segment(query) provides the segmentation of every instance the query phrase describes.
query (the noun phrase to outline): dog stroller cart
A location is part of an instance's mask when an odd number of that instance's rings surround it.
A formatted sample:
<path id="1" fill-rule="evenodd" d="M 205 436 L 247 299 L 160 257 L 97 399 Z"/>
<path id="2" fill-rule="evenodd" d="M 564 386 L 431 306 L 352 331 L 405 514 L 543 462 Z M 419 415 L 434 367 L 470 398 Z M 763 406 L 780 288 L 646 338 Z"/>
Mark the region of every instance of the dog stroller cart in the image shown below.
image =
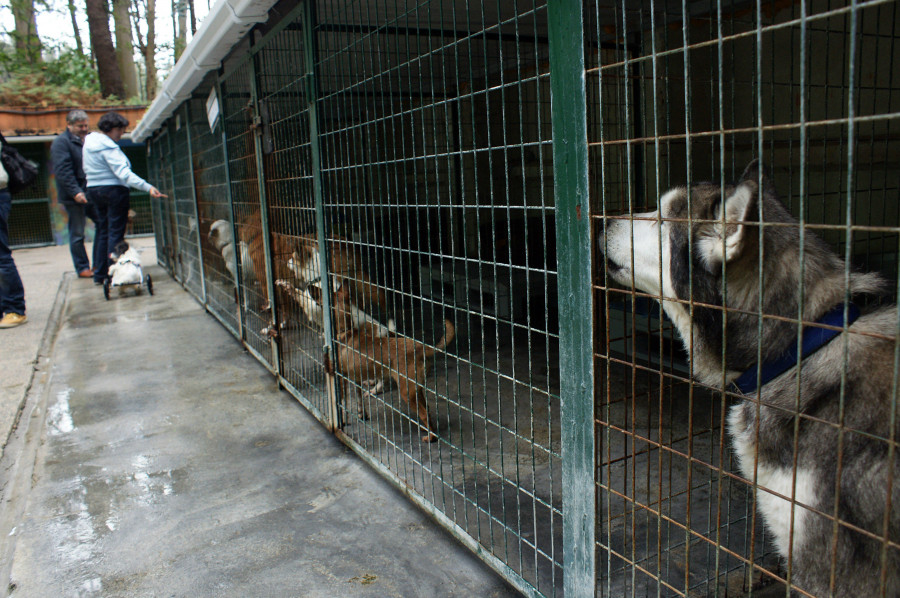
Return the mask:
<path id="1" fill-rule="evenodd" d="M 109 273 L 103 283 L 103 289 L 106 300 L 110 299 L 111 288 L 119 288 L 123 290 L 128 287 L 135 288 L 135 294 L 140 294 L 145 285 L 149 294 L 153 296 L 153 286 L 150 274 L 144 275 L 140 262 L 136 252 L 130 250 L 118 258 L 116 262 L 109 267 Z"/>

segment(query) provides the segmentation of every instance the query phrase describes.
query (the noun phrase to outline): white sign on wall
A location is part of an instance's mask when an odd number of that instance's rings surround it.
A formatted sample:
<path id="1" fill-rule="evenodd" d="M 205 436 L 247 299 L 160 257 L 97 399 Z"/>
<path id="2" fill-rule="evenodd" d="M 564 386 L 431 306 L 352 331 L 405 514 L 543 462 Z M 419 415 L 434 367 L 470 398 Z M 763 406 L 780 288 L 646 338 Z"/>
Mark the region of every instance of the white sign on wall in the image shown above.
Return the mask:
<path id="1" fill-rule="evenodd" d="M 211 131 L 214 131 L 216 126 L 219 115 L 219 104 L 215 86 L 211 90 L 206 102 L 206 110 L 209 124 Z"/>

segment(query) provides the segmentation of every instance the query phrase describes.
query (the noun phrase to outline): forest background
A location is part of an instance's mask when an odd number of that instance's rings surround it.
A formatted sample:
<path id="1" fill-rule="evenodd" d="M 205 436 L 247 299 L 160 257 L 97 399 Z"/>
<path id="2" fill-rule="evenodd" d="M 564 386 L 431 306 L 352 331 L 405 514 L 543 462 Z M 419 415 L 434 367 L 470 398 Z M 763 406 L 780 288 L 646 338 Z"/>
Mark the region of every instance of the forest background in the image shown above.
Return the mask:
<path id="1" fill-rule="evenodd" d="M 209 10 L 212 0 L 11 0 L 0 5 L 0 107 L 63 107 L 148 104 L 155 96 L 162 81 L 174 65 Z"/>

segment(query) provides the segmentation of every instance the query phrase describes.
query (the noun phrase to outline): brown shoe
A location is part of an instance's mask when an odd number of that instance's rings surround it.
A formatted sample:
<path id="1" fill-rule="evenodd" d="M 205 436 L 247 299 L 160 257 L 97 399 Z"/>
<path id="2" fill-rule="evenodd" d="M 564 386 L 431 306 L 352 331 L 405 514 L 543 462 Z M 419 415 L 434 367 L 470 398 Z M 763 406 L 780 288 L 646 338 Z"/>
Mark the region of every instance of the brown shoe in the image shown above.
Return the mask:
<path id="1" fill-rule="evenodd" d="M 93 270 L 89 269 L 87 269 L 78 273 L 78 277 L 81 278 L 91 278 L 93 275 Z"/>
<path id="2" fill-rule="evenodd" d="M 0 321 L 0 329 L 11 328 L 21 325 L 27 322 L 27 316 L 22 314 L 10 313 L 6 313 Z"/>

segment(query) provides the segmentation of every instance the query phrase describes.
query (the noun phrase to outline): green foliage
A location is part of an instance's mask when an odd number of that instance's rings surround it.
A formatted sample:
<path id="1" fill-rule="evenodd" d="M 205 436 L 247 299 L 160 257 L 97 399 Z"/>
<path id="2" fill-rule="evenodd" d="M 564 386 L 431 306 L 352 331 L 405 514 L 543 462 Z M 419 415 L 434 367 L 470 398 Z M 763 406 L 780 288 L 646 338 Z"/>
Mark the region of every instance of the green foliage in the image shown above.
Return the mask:
<path id="1" fill-rule="evenodd" d="M 8 48 L 4 51 L 0 51 L 0 105 L 10 107 L 93 105 L 110 105 L 123 104 L 115 98 L 102 100 L 97 74 L 88 57 L 71 48 L 61 47 L 56 53 L 56 57 L 45 57 L 43 62 L 38 64 L 30 64 L 18 58 L 15 51 Z"/>
<path id="2" fill-rule="evenodd" d="M 73 49 L 64 47 L 57 59 L 45 62 L 42 68 L 47 85 L 65 86 L 70 85 L 85 90 L 99 92 L 99 84 L 96 71 L 93 67 L 89 58 Z"/>

